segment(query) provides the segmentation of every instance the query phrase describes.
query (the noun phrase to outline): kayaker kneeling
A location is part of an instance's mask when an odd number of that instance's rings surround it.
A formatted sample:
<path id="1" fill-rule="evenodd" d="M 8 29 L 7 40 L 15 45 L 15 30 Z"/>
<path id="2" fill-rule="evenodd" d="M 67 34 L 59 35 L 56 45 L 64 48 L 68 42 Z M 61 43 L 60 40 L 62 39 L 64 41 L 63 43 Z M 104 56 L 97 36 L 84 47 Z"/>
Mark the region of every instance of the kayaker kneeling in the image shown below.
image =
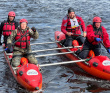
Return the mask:
<path id="1" fill-rule="evenodd" d="M 65 46 L 72 46 L 72 41 L 75 40 L 73 39 L 78 40 L 78 41 L 81 46 L 84 42 L 84 38 L 79 34 L 81 34 L 80 27 L 81 26 L 83 33 L 84 37 L 86 37 L 86 29 L 85 24 L 82 18 L 81 17 L 76 15 L 74 9 L 73 8 L 69 8 L 68 11 L 68 15 L 65 16 L 62 21 L 61 30 L 66 36 L 66 39 L 64 43 Z"/>
<path id="2" fill-rule="evenodd" d="M 7 42 L 7 46 L 9 50 L 11 46 L 12 47 L 13 40 L 17 41 L 14 45 L 13 51 L 13 55 L 12 62 L 11 62 L 13 67 L 16 67 L 20 65 L 20 62 L 22 55 L 25 55 L 30 63 L 37 64 L 37 60 L 36 59 L 32 53 L 31 47 L 30 44 L 30 39 L 31 37 L 35 39 L 37 39 L 39 35 L 35 27 L 32 27 L 31 29 L 27 26 L 28 22 L 26 19 L 21 19 L 20 22 L 20 27 L 19 27 L 13 31 L 12 30 L 12 34 L 8 37 Z"/>
<path id="3" fill-rule="evenodd" d="M 6 21 L 5 19 L 2 23 L 1 21 L 0 30 L 0 45 L 2 45 L 1 40 L 2 33 L 4 37 L 4 43 L 6 47 L 7 42 L 7 38 L 12 34 L 10 33 L 18 27 L 18 22 L 17 22 L 14 20 L 16 15 L 14 11 L 10 11 L 8 14 L 8 17 Z"/>
<path id="4" fill-rule="evenodd" d="M 106 30 L 102 25 L 101 27 L 101 23 L 102 21 L 100 17 L 97 16 L 93 18 L 93 24 L 88 25 L 87 28 L 87 34 L 86 39 L 84 43 L 82 51 L 79 53 L 79 57 L 83 59 L 87 58 L 88 54 L 90 50 L 93 50 L 95 54 L 95 56 L 97 56 L 101 54 L 101 44 L 99 44 L 103 41 L 104 44 L 108 51 L 109 54 L 110 52 L 110 45 L 109 36 Z"/>

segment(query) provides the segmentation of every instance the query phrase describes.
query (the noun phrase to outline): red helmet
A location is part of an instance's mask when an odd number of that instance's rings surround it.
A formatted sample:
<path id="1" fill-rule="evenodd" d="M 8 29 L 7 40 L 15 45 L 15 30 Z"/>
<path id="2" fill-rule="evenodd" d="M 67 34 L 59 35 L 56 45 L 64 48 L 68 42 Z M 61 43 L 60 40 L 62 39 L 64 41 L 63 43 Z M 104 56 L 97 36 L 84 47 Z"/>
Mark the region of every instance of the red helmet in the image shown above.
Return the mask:
<path id="1" fill-rule="evenodd" d="M 8 14 L 8 16 L 12 16 L 15 17 L 16 15 L 14 11 L 10 11 Z"/>
<path id="2" fill-rule="evenodd" d="M 21 19 L 19 23 L 26 22 L 28 25 L 28 21 L 25 19 Z"/>
<path id="3" fill-rule="evenodd" d="M 97 16 L 93 18 L 93 22 L 100 22 L 101 24 L 102 21 L 100 17 Z"/>

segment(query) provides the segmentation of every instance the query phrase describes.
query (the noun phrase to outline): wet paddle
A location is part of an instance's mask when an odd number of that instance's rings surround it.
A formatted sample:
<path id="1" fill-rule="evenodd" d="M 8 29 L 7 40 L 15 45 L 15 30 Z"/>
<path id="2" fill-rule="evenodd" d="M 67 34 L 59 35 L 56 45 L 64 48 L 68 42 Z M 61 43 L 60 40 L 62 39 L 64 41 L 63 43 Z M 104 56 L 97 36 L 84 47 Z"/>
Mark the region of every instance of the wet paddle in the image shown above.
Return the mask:
<path id="1" fill-rule="evenodd" d="M 106 50 L 108 51 L 103 42 L 101 40 L 101 43 Z"/>

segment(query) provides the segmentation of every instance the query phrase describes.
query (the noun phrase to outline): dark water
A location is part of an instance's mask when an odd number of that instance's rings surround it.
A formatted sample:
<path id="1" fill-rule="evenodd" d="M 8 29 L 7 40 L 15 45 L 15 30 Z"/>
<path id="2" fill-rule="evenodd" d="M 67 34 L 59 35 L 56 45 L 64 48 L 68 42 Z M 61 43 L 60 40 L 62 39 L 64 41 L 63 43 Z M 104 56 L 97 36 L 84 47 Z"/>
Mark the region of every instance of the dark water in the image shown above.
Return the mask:
<path id="1" fill-rule="evenodd" d="M 110 28 L 110 16 L 109 18 L 110 12 L 110 1 L 108 0 L 0 0 L 0 22 L 7 19 L 8 12 L 12 10 L 16 12 L 16 19 L 18 22 L 21 18 L 25 18 L 27 19 L 29 23 L 29 27 L 35 26 L 37 29 L 40 35 L 39 34 L 39 39 L 35 40 L 32 39 L 32 43 L 45 42 L 51 41 L 51 39 L 54 40 L 54 32 L 56 31 L 60 31 L 61 21 L 62 23 L 62 19 L 67 13 L 67 8 L 72 7 L 76 10 L 76 14 L 81 15 L 84 20 L 86 24 L 87 25 L 91 23 L 92 22 L 92 18 L 97 15 L 101 17 L 103 22 L 102 24 L 106 29 L 110 36 L 109 30 L 110 31 L 109 26 Z M 97 79 L 89 75 L 81 69 L 75 64 L 71 64 L 73 65 L 62 65 L 57 66 L 45 67 L 42 68 L 43 82 L 43 88 L 44 92 L 42 93 L 90 93 L 94 92 L 99 93 L 110 93 L 110 83 L 109 81 Z M 19 85 L 13 77 L 9 68 L 7 64 L 3 54 L 0 54 L 0 93 L 29 93 Z M 60 62 L 70 60 L 65 57 L 65 56 L 61 55 L 63 56 L 53 56 L 38 58 L 39 64 L 48 63 Z M 32 50 L 37 50 L 51 48 L 57 47 L 56 44 L 48 44 L 44 45 L 32 46 Z M 47 52 L 36 53 L 38 54 L 55 53 L 60 51 L 49 51 Z M 110 57 L 104 48 L 102 46 L 102 53 L 105 55 Z M 1 52 L 2 51 L 2 47 L 0 47 Z"/>

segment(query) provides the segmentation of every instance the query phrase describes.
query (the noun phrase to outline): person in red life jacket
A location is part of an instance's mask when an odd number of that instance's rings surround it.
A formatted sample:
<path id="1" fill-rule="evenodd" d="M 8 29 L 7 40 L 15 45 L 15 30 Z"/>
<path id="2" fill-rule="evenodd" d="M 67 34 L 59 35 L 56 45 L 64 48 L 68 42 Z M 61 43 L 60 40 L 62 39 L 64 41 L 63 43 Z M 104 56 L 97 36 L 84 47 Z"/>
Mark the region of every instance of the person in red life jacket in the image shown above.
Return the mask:
<path id="1" fill-rule="evenodd" d="M 64 43 L 65 46 L 72 46 L 72 42 L 74 39 L 78 40 L 78 41 L 81 46 L 84 42 L 84 38 L 79 34 L 81 34 L 80 27 L 81 26 L 83 33 L 84 37 L 86 37 L 86 29 L 85 24 L 82 18 L 82 17 L 79 16 L 75 14 L 75 12 L 73 8 L 69 8 L 68 11 L 68 15 L 65 16 L 62 21 L 61 30 L 66 36 L 66 39 Z"/>
<path id="2" fill-rule="evenodd" d="M 110 52 L 110 45 L 109 36 L 106 30 L 102 25 L 101 27 L 101 23 L 102 21 L 100 17 L 97 16 L 93 18 L 93 24 L 88 25 L 87 28 L 87 36 L 85 41 L 83 47 L 82 51 L 79 53 L 79 57 L 83 59 L 87 58 L 88 54 L 90 50 L 93 50 L 95 54 L 95 56 L 97 56 L 101 54 L 101 44 L 100 44 L 103 40 L 103 42 L 106 47 L 108 51 L 109 54 Z"/>
<path id="3" fill-rule="evenodd" d="M 31 37 L 35 39 L 36 39 L 40 36 L 39 35 L 35 27 L 32 27 L 31 29 L 27 26 L 28 22 L 26 19 L 21 19 L 20 22 L 20 27 L 19 27 L 13 31 L 12 30 L 12 34 L 8 37 L 7 42 L 7 51 L 12 52 L 10 49 L 12 47 L 13 41 L 14 40 L 15 42 L 13 48 L 13 55 L 12 62 L 12 66 L 15 67 L 19 66 L 20 64 L 21 57 L 25 55 L 30 63 L 37 64 L 37 61 L 35 57 L 32 53 L 31 47 L 30 44 L 30 39 Z"/>
<path id="4" fill-rule="evenodd" d="M 4 38 L 4 42 L 6 46 L 7 38 L 12 34 L 10 33 L 18 27 L 18 22 L 14 21 L 16 14 L 15 16 L 15 12 L 11 11 L 8 13 L 8 17 L 7 21 L 5 20 L 1 23 L 0 28 L 0 45 L 2 45 L 1 41 L 1 37 L 3 33 Z"/>

